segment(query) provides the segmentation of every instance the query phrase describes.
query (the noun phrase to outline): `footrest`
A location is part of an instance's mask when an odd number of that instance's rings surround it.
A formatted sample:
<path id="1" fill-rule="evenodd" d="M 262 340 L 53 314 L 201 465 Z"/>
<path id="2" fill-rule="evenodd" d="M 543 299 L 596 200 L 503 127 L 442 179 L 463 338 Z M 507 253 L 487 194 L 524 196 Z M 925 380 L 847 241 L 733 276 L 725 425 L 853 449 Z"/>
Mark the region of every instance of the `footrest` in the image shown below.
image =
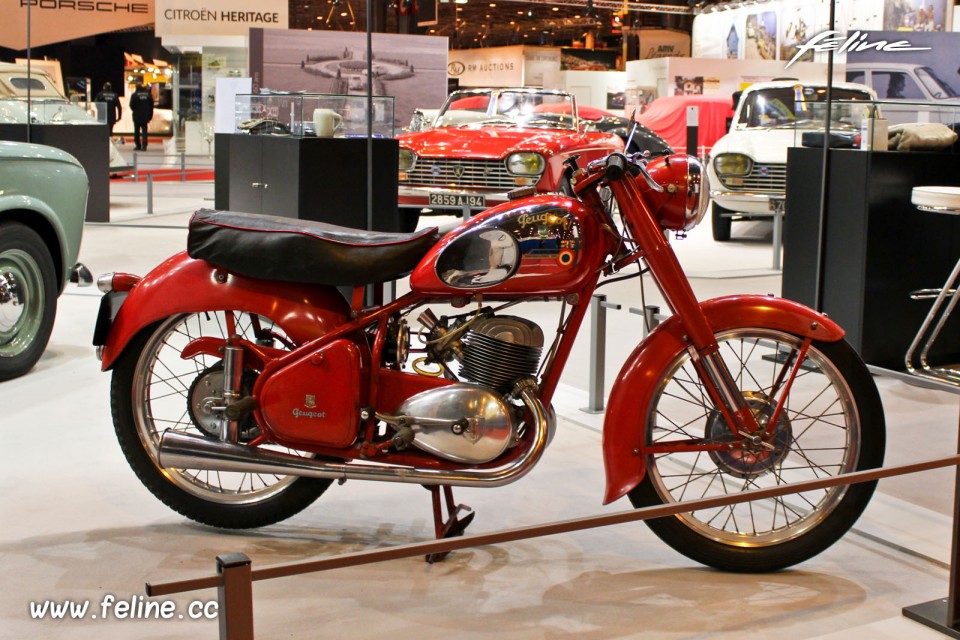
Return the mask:
<path id="1" fill-rule="evenodd" d="M 913 291 L 908 294 L 911 300 L 918 300 L 937 299 L 943 290 L 942 288 L 928 288 L 926 289 L 921 289 Z M 946 295 L 951 296 L 955 294 L 956 290 L 954 289 L 948 289 Z"/>

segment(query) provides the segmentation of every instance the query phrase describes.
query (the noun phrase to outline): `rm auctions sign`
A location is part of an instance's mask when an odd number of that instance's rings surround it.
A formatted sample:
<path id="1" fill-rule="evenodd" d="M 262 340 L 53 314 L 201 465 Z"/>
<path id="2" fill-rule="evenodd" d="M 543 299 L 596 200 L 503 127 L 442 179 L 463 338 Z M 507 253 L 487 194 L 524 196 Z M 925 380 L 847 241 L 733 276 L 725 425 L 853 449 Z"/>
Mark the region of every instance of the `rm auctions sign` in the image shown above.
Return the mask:
<path id="1" fill-rule="evenodd" d="M 207 0 L 201 6 L 194 0 L 156 0 L 156 13 L 155 32 L 158 37 L 167 36 L 192 35 L 205 36 L 247 36 L 249 28 L 260 28 L 287 29 L 289 22 L 289 9 L 287 0 Z"/>
<path id="2" fill-rule="evenodd" d="M 0 23 L 0 46 L 20 51 L 27 49 L 28 40 L 27 36 L 28 12 L 30 19 L 30 46 L 35 47 L 117 30 L 151 24 L 154 19 L 154 0 L 6 0 L 4 18 Z"/>

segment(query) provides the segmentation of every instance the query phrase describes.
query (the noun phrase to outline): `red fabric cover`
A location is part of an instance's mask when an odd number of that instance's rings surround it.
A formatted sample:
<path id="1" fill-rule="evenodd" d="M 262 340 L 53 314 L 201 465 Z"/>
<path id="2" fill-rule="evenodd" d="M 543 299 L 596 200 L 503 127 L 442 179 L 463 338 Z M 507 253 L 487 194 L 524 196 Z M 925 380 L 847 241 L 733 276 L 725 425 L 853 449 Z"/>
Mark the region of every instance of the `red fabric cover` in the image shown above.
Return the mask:
<path id="1" fill-rule="evenodd" d="M 577 109 L 578 116 L 579 118 L 593 121 L 600 120 L 605 117 L 612 116 L 617 117 L 611 113 L 598 108 L 580 105 Z M 572 106 L 568 103 L 543 103 L 538 105 L 534 108 L 534 112 L 544 112 L 562 114 L 569 114 Z"/>
<path id="2" fill-rule="evenodd" d="M 661 136 L 676 150 L 681 152 L 686 149 L 686 107 L 691 106 L 699 106 L 698 154 L 701 147 L 706 147 L 707 153 L 719 138 L 726 134 L 726 120 L 733 117 L 732 98 L 728 96 L 679 95 L 665 97 L 654 100 L 638 118 L 640 122 Z"/>
<path id="3" fill-rule="evenodd" d="M 459 110 L 474 109 L 478 110 L 485 109 L 489 102 L 489 95 L 478 95 L 463 98 L 455 101 L 447 108 L 450 110 Z"/>

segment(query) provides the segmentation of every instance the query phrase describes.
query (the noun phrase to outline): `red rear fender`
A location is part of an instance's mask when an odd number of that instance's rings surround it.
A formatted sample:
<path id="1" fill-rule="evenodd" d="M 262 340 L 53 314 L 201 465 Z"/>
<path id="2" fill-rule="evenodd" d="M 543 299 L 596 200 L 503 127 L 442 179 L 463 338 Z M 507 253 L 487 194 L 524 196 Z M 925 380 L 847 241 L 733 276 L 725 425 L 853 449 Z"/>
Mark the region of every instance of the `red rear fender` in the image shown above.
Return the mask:
<path id="1" fill-rule="evenodd" d="M 645 443 L 645 423 L 648 407 L 667 367 L 680 352 L 687 347 L 683 326 L 675 316 L 665 321 L 640 344 L 627 359 L 610 394 L 603 430 L 603 451 L 607 482 L 604 504 L 608 504 L 629 492 L 641 482 L 645 473 L 646 450 Z M 779 298 L 747 295 L 718 298 L 701 303 L 701 307 L 714 333 L 740 327 L 753 327 L 779 330 L 825 342 L 839 341 L 845 333 L 838 325 L 824 315 L 797 303 Z"/>
<path id="2" fill-rule="evenodd" d="M 230 273 L 206 262 L 189 258 L 185 252 L 170 258 L 153 270 L 131 290 L 112 324 L 102 355 L 102 370 L 108 370 L 133 337 L 146 326 L 173 315 L 206 311 L 232 310 L 258 314 L 274 321 L 298 344 L 322 335 L 344 322 L 349 314 L 349 307 L 341 294 L 333 287 L 258 280 Z"/>

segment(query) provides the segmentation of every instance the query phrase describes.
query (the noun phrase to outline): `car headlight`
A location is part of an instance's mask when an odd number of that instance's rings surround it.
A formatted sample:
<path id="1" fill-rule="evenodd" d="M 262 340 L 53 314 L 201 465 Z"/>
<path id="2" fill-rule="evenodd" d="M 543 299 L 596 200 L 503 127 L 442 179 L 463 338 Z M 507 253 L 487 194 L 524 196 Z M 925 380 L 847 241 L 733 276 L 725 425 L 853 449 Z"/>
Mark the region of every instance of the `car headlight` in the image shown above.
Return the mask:
<path id="1" fill-rule="evenodd" d="M 414 167 L 418 156 L 411 150 L 404 148 L 399 148 L 399 171 L 403 172 L 412 170 Z"/>
<path id="2" fill-rule="evenodd" d="M 534 175 L 539 175 L 545 170 L 545 160 L 541 154 L 530 152 L 518 152 L 508 156 L 506 160 L 506 165 L 509 172 L 513 174 L 533 176 Z"/>
<path id="3" fill-rule="evenodd" d="M 736 153 L 725 153 L 717 156 L 714 160 L 714 168 L 719 176 L 723 177 L 730 176 L 747 176 L 752 170 L 753 161 L 747 155 Z"/>

